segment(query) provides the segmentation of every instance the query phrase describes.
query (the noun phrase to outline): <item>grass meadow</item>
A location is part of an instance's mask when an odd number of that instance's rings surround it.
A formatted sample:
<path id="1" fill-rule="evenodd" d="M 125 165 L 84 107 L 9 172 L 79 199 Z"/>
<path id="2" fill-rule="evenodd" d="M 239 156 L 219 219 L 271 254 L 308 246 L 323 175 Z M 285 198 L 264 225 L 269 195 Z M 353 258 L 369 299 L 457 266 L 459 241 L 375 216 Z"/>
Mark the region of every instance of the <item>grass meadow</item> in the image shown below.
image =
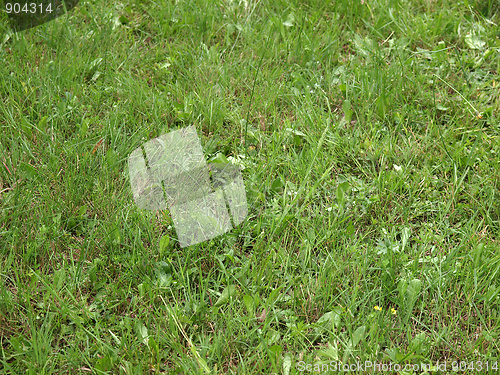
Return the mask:
<path id="1" fill-rule="evenodd" d="M 381 373 L 374 365 L 393 366 L 387 373 L 416 374 L 439 373 L 499 373 L 500 361 L 500 4 L 495 0 L 329 0 L 105 1 L 83 0 L 66 16 L 17 34 L 11 31 L 4 12 L 0 21 L 0 374 L 330 374 L 340 365 L 343 373 Z M 195 125 L 207 159 L 227 160 L 242 167 L 249 207 L 247 219 L 231 232 L 199 244 L 181 249 L 168 211 L 140 211 L 133 200 L 127 169 L 127 155 L 149 139 L 191 125 Z"/>

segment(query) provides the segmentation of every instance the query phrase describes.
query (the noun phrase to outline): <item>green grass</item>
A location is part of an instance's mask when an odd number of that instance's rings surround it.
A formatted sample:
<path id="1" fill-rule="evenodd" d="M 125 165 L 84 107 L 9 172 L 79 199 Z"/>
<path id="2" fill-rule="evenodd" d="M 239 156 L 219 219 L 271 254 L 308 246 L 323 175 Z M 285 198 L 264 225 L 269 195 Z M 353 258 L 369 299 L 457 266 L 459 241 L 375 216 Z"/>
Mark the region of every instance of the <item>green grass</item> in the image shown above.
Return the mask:
<path id="1" fill-rule="evenodd" d="M 126 1 L 121 3 L 82 1 L 69 15 L 19 34 L 10 33 L 5 17 L 0 23 L 0 372 L 17 374 L 262 373 L 298 374 L 308 365 L 361 362 L 427 364 L 446 363 L 449 372 L 456 360 L 476 364 L 460 373 L 478 373 L 478 362 L 500 363 L 500 8 L 496 1 L 398 0 L 332 1 Z M 191 124 L 196 127 L 208 159 L 220 152 L 241 162 L 250 208 L 248 218 L 235 230 L 205 243 L 180 249 L 169 213 L 140 211 L 134 204 L 128 179 L 127 156 L 141 144 L 159 135 Z"/>

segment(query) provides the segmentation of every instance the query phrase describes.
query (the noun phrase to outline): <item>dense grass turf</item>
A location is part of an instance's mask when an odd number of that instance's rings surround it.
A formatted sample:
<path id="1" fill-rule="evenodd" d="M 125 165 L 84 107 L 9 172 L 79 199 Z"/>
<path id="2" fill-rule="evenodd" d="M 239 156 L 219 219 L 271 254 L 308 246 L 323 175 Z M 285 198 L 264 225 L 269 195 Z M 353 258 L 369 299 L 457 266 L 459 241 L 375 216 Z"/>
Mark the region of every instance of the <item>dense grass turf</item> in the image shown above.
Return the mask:
<path id="1" fill-rule="evenodd" d="M 17 374 L 82 373 L 135 374 L 139 373 L 294 374 L 338 363 L 420 364 L 452 366 L 463 360 L 461 374 L 490 370 L 500 358 L 500 25 L 500 11 L 497 1 L 398 0 L 269 1 L 126 1 L 116 2 L 82 1 L 69 15 L 19 34 L 12 34 L 4 17 L 0 24 L 0 371 Z M 196 127 L 208 159 L 220 153 L 242 166 L 250 209 L 248 219 L 231 233 L 181 250 L 168 212 L 141 212 L 134 204 L 128 179 L 127 156 L 148 139 L 191 124 Z M 408 367 L 406 373 L 422 373 L 417 367 Z"/>

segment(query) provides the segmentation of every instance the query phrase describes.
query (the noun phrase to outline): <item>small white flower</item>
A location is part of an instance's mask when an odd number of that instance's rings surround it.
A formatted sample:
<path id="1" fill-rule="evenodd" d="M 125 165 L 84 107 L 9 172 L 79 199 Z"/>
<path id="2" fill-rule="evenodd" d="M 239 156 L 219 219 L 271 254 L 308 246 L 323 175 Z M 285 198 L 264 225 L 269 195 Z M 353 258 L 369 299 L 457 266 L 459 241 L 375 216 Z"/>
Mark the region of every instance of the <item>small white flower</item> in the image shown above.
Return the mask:
<path id="1" fill-rule="evenodd" d="M 393 166 L 396 171 L 398 172 L 402 170 L 402 167 L 395 164 Z"/>

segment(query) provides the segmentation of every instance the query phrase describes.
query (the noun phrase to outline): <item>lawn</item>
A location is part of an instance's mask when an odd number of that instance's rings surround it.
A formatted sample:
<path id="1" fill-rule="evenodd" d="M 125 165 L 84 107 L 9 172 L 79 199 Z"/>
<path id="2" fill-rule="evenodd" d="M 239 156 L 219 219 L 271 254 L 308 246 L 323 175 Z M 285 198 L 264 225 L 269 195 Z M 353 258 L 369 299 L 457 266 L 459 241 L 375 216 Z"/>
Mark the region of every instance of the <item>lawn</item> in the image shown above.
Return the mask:
<path id="1" fill-rule="evenodd" d="M 120 2 L 82 1 L 66 15 L 24 32 L 12 33 L 4 13 L 0 21 L 0 374 L 293 374 L 352 373 L 495 373 L 500 369 L 500 4 L 495 0 L 380 0 L 282 1 L 261 0 L 173 1 L 127 0 Z M 232 231 L 196 245 L 181 248 L 169 211 L 140 210 L 134 202 L 128 171 L 128 155 L 150 139 L 192 125 L 196 128 L 206 158 L 227 161 L 241 167 L 249 207 L 246 219 Z"/>

